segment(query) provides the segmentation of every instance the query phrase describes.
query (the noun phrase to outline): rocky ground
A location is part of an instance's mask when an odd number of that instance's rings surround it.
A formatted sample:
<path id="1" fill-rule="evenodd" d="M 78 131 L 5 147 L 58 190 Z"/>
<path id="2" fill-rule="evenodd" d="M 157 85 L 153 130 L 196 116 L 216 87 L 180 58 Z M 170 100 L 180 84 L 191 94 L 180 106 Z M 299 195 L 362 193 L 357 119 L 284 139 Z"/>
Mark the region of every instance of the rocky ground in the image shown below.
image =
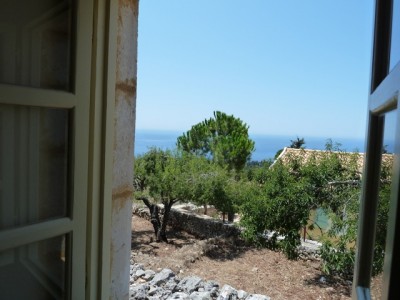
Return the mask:
<path id="1" fill-rule="evenodd" d="M 197 276 L 190 276 L 180 277 L 175 274 L 172 270 L 165 268 L 157 273 L 149 269 L 145 269 L 142 264 L 132 263 L 130 271 L 130 291 L 129 296 L 130 300 L 158 300 L 162 299 L 169 300 L 254 300 L 270 300 L 270 298 L 264 295 L 254 294 L 250 294 L 242 290 L 237 290 L 229 285 L 225 285 L 221 288 L 218 282 L 210 280 L 204 280 Z"/>
<path id="2" fill-rule="evenodd" d="M 319 269 L 320 262 L 311 260 L 305 261 L 301 260 L 295 261 L 287 260 L 283 254 L 266 249 L 256 249 L 235 241 L 211 239 L 205 240 L 200 240 L 184 232 L 169 229 L 168 233 L 170 243 L 154 243 L 151 223 L 144 219 L 134 216 L 132 226 L 132 262 L 143 264 L 144 269 L 149 269 L 159 272 L 166 267 L 182 278 L 189 276 L 197 276 L 205 280 L 212 280 L 218 282 L 221 287 L 227 284 L 238 290 L 243 290 L 249 293 L 266 295 L 274 299 L 350 299 L 351 282 L 339 279 L 329 278 L 323 275 Z"/>

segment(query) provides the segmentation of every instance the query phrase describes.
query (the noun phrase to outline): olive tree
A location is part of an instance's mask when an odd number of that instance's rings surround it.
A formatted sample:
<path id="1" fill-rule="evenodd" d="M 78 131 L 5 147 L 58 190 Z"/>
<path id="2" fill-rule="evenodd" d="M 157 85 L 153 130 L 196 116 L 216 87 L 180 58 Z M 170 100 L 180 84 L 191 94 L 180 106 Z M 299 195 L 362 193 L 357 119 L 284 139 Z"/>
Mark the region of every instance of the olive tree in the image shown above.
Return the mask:
<path id="1" fill-rule="evenodd" d="M 212 205 L 222 213 L 223 221 L 225 221 L 225 215 L 233 214 L 236 209 L 235 205 L 238 197 L 231 192 L 233 186 L 239 185 L 239 181 L 235 180 L 234 176 L 224 168 L 217 164 L 201 156 L 192 156 L 190 161 L 187 166 L 187 170 L 189 178 L 191 192 L 189 197 L 190 201 L 198 205 L 203 205 L 204 209 L 204 214 L 207 214 L 207 206 Z"/>
<path id="2" fill-rule="evenodd" d="M 157 241 L 163 241 L 167 242 L 166 229 L 170 213 L 171 207 L 179 201 L 186 201 L 191 193 L 190 186 L 188 178 L 187 165 L 190 160 L 190 156 L 180 152 L 165 151 L 155 148 L 151 148 L 148 152 L 141 156 L 136 157 L 134 166 L 135 170 L 134 185 L 136 190 L 135 195 L 136 199 L 142 200 L 149 209 L 151 216 L 151 221 L 153 225 Z M 160 219 L 158 203 L 163 205 L 163 215 Z"/>
<path id="3" fill-rule="evenodd" d="M 221 198 L 225 198 L 223 188 L 228 177 L 228 174 L 225 169 L 202 156 L 192 155 L 190 160 L 188 160 L 186 172 L 187 172 L 190 189 L 188 197 L 190 201 L 198 205 L 202 205 L 204 208 L 204 214 L 207 214 L 207 209 L 208 205 L 216 205 Z"/>

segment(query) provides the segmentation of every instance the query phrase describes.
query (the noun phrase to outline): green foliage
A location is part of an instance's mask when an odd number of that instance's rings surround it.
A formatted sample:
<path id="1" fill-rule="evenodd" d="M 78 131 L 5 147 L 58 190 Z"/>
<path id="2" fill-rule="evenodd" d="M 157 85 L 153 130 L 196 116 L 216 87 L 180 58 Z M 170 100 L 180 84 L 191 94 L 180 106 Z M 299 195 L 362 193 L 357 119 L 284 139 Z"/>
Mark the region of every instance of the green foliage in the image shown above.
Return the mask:
<path id="1" fill-rule="evenodd" d="M 351 275 L 354 268 L 355 256 L 355 247 L 348 247 L 346 240 L 341 239 L 333 245 L 330 241 L 326 241 L 322 246 L 321 251 L 321 257 L 323 260 L 322 266 L 322 270 L 326 275 L 338 274 L 346 278 L 351 278 Z"/>
<path id="2" fill-rule="evenodd" d="M 184 200 L 189 193 L 188 188 L 187 170 L 186 165 L 189 158 L 188 156 L 179 152 L 165 151 L 153 148 L 142 156 L 138 156 L 135 160 L 135 166 L 134 164 L 135 173 L 134 184 L 137 192 L 146 192 L 158 202 L 164 203 L 175 202 L 179 200 Z"/>
<path id="3" fill-rule="evenodd" d="M 376 232 L 374 254 L 374 258 L 373 262 L 372 271 L 373 275 L 379 274 L 383 269 L 384 258 L 384 254 L 386 242 L 386 236 L 388 220 L 389 212 L 390 199 L 391 189 L 390 180 L 385 182 L 381 182 L 381 187 L 379 193 L 379 199 L 377 213 L 377 217 Z M 384 172 L 382 172 L 383 177 L 384 176 Z"/>
<path id="4" fill-rule="evenodd" d="M 304 138 L 301 138 L 301 140 L 298 136 L 296 139 L 297 140 L 292 140 L 290 141 L 291 143 L 289 147 L 290 148 L 301 149 L 305 143 L 305 142 Z"/>
<path id="5" fill-rule="evenodd" d="M 302 229 L 308 224 L 311 209 L 321 208 L 330 216 L 331 226 L 322 241 L 321 255 L 323 260 L 322 269 L 325 273 L 351 277 L 354 266 L 361 181 L 360 164 L 361 159 L 358 153 L 349 154 L 341 151 L 340 145 L 327 140 L 326 151 L 306 152 L 302 150 L 291 156 L 287 156 L 273 165 L 268 161 L 257 163 L 248 163 L 241 172 L 231 173 L 228 166 L 207 157 L 209 141 L 193 151 L 164 151 L 157 149 L 152 149 L 144 155 L 136 158 L 134 183 L 137 196 L 146 195 L 151 196 L 154 201 L 163 203 L 167 210 L 178 201 L 191 201 L 199 205 L 213 205 L 224 214 L 240 211 L 244 238 L 258 245 L 281 249 L 289 258 L 296 258 Z M 383 268 L 384 252 L 390 195 L 391 173 L 391 159 L 382 165 L 377 216 L 376 239 L 373 266 L 373 274 L 379 273 Z M 266 233 L 272 234 L 272 239 L 265 239 Z M 278 241 L 278 236 L 284 236 L 283 240 Z M 186 138 L 193 133 L 189 132 L 182 139 Z"/>
<path id="6" fill-rule="evenodd" d="M 226 166 L 230 170 L 234 170 L 239 171 L 243 169 L 247 161 L 249 160 L 254 149 L 254 142 L 249 138 L 248 131 L 248 126 L 239 119 L 232 115 L 228 115 L 222 112 L 216 111 L 213 118 L 207 119 L 191 127 L 192 128 L 177 139 L 177 144 L 178 148 L 186 152 L 211 158 L 215 162 L 222 166 Z"/>
<path id="7" fill-rule="evenodd" d="M 227 208 L 219 203 L 222 202 L 227 201 L 224 188 L 229 176 L 225 169 L 209 161 L 203 157 L 192 156 L 190 168 L 190 186 L 191 192 L 189 199 L 193 202 L 199 205 L 215 205 L 217 209 L 227 212 Z"/>
<path id="8" fill-rule="evenodd" d="M 285 149 L 279 149 L 276 153 L 274 157 L 274 160 L 276 160 L 280 155 L 283 151 Z"/>
<path id="9" fill-rule="evenodd" d="M 242 202 L 246 201 L 247 192 L 250 188 L 248 182 L 239 178 L 235 178 L 230 172 L 218 165 L 202 157 L 193 156 L 191 161 L 193 166 L 190 170 L 190 188 L 192 192 L 190 196 L 190 201 L 198 205 L 213 205 L 218 210 L 224 214 L 227 213 L 236 213 Z"/>
<path id="10" fill-rule="evenodd" d="M 266 180 L 269 167 L 272 165 L 273 161 L 271 160 L 265 160 L 261 161 L 253 161 L 247 164 L 243 171 L 242 176 L 243 177 L 249 181 L 253 181 L 258 183 L 260 184 L 264 184 Z"/>
<path id="11" fill-rule="evenodd" d="M 320 251 L 322 260 L 322 271 L 329 275 L 340 275 L 344 277 L 351 278 L 354 267 L 355 255 L 356 247 L 357 227 L 359 204 L 360 190 L 359 185 L 342 184 L 335 187 L 331 199 L 331 206 L 327 206 L 325 210 L 330 213 L 332 224 L 327 236 L 323 241 L 323 245 Z"/>
<path id="12" fill-rule="evenodd" d="M 242 179 L 238 179 L 230 178 L 226 183 L 225 188 L 225 192 L 232 208 L 233 208 L 233 212 L 240 212 L 240 207 L 251 201 L 256 197 L 257 197 L 261 194 L 261 190 L 259 189 L 259 185 L 255 182 L 248 181 L 246 178 Z"/>
<path id="13" fill-rule="evenodd" d="M 275 232 L 275 235 L 281 235 L 286 237 L 281 243 L 282 249 L 289 258 L 297 258 L 297 247 L 300 242 L 300 229 L 307 223 L 309 212 L 311 205 L 311 199 L 307 193 L 307 185 L 302 178 L 295 176 L 291 169 L 285 164 L 279 162 L 269 169 L 265 183 L 261 188 L 261 193 L 255 195 L 242 205 L 241 214 L 241 224 L 244 228 L 243 236 L 248 240 L 259 244 L 263 244 L 264 236 L 265 231 Z M 274 244 L 270 246 L 278 246 Z"/>
<path id="14" fill-rule="evenodd" d="M 193 154 L 194 156 L 206 158 L 210 163 L 207 165 L 204 161 L 200 164 L 203 169 L 198 171 L 201 173 L 193 173 L 192 179 L 193 191 L 191 199 L 195 203 L 203 205 L 212 204 L 224 214 L 228 212 L 228 220 L 232 220 L 234 214 L 237 210 L 236 198 L 232 197 L 233 193 L 230 192 L 237 183 L 240 178 L 240 173 L 250 159 L 251 154 L 254 150 L 254 142 L 249 138 L 248 131 L 248 126 L 239 119 L 232 115 L 228 115 L 222 112 L 216 111 L 213 118 L 207 119 L 191 127 L 192 128 L 177 139 L 177 147 L 184 152 Z M 234 170 L 235 174 L 230 173 Z"/>
<path id="15" fill-rule="evenodd" d="M 218 210 L 225 214 L 234 213 L 237 211 L 241 201 L 243 202 L 246 183 L 238 177 L 230 173 L 226 169 L 202 156 L 198 156 L 182 151 L 164 151 L 153 148 L 143 155 L 139 156 L 135 159 L 135 170 L 134 185 L 136 190 L 135 195 L 138 198 L 143 197 L 151 197 L 155 203 L 163 203 L 165 207 L 170 207 L 178 201 L 184 202 L 190 201 L 196 204 L 205 206 L 212 205 Z"/>
<path id="16" fill-rule="evenodd" d="M 148 152 L 141 156 L 136 157 L 134 167 L 135 171 L 134 184 L 136 190 L 135 197 L 143 201 L 149 209 L 151 214 L 151 221 L 154 228 L 157 241 L 167 241 L 166 234 L 166 228 L 169 217 L 169 213 L 173 204 L 179 201 L 186 201 L 192 193 L 191 186 L 189 183 L 190 174 L 188 166 L 192 165 L 191 160 L 193 156 L 180 152 L 165 151 L 155 148 L 151 148 Z M 164 211 L 162 220 L 160 220 L 156 203 L 162 203 L 164 207 Z"/>
<path id="17" fill-rule="evenodd" d="M 321 256 L 323 259 L 323 271 L 329 274 L 337 274 L 347 277 L 351 277 L 353 272 L 357 238 L 357 229 L 359 214 L 360 185 L 349 184 L 336 187 L 332 197 L 332 207 L 331 211 L 332 221 L 332 226 L 329 232 L 329 237 L 335 237 L 334 242 L 325 241 L 321 250 Z M 387 163 L 382 165 L 381 174 L 381 182 L 379 192 L 377 215 L 376 233 L 373 262 L 372 267 L 372 275 L 377 275 L 382 271 L 383 267 L 389 206 L 390 199 L 391 177 L 390 169 L 392 165 Z M 335 209 L 336 213 L 332 213 Z"/>
<path id="18" fill-rule="evenodd" d="M 279 247 L 291 258 L 295 258 L 297 254 L 296 249 L 300 242 L 300 229 L 307 224 L 311 209 L 321 207 L 330 215 L 331 226 L 323 242 L 321 253 L 323 260 L 323 271 L 329 274 L 340 274 L 349 277 L 353 272 L 359 208 L 361 174 L 359 164 L 361 160 L 359 153 L 348 154 L 340 150 L 340 145 L 328 140 L 326 146 L 326 151 L 316 151 L 312 153 L 298 152 L 298 155 L 286 156 L 284 162 L 279 161 L 260 176 L 261 180 L 256 180 L 255 172 L 251 172 L 249 178 L 261 186 L 262 194 L 249 199 L 241 208 L 242 215 L 240 224 L 245 228 L 244 236 L 247 240 L 260 244 L 265 244 L 264 236 L 266 232 L 275 232 L 274 238 L 267 246 Z M 382 170 L 378 209 L 377 232 L 373 266 L 373 273 L 376 274 L 382 270 L 388 213 L 390 186 L 390 164 L 384 164 Z M 283 241 L 277 244 L 276 235 L 281 235 L 285 237 Z"/>

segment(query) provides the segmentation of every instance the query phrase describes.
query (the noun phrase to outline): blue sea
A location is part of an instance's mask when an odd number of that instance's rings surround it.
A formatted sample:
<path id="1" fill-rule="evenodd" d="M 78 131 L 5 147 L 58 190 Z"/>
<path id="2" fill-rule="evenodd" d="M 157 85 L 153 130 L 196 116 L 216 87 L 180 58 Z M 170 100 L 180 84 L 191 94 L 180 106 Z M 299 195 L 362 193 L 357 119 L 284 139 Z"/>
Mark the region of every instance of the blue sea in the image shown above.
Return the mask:
<path id="1" fill-rule="evenodd" d="M 163 149 L 174 149 L 176 145 L 177 136 L 180 136 L 184 132 L 155 130 L 136 130 L 134 155 L 144 154 L 151 147 L 155 147 Z M 290 141 L 296 139 L 296 136 L 285 136 L 263 135 L 250 135 L 250 138 L 255 141 L 255 150 L 252 155 L 251 160 L 259 161 L 267 159 L 273 159 L 277 151 L 285 147 L 290 145 Z M 338 138 L 332 138 L 332 142 L 341 144 L 340 149 L 347 151 L 355 151 L 364 152 L 364 147 L 365 143 L 364 139 Z M 304 138 L 305 142 L 304 148 L 313 149 L 321 150 L 325 149 L 325 145 L 329 137 L 315 137 L 299 136 L 299 138 Z"/>

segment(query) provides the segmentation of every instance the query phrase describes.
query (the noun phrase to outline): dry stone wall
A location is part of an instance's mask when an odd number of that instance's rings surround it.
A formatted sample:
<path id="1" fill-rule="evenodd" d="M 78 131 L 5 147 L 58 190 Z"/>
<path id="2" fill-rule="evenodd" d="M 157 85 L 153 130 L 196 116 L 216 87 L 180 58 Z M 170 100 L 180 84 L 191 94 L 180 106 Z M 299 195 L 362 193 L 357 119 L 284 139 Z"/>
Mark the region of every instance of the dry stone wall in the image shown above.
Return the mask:
<path id="1" fill-rule="evenodd" d="M 179 206 L 171 209 L 169 223 L 168 225 L 178 229 L 183 230 L 200 238 L 229 237 L 240 236 L 240 229 L 232 223 L 224 223 L 206 215 L 199 215 L 183 208 L 187 206 Z M 136 215 L 149 220 L 150 219 L 149 210 L 144 207 L 139 207 L 135 206 L 133 210 Z M 163 213 L 162 207 L 160 206 L 161 213 Z"/>

